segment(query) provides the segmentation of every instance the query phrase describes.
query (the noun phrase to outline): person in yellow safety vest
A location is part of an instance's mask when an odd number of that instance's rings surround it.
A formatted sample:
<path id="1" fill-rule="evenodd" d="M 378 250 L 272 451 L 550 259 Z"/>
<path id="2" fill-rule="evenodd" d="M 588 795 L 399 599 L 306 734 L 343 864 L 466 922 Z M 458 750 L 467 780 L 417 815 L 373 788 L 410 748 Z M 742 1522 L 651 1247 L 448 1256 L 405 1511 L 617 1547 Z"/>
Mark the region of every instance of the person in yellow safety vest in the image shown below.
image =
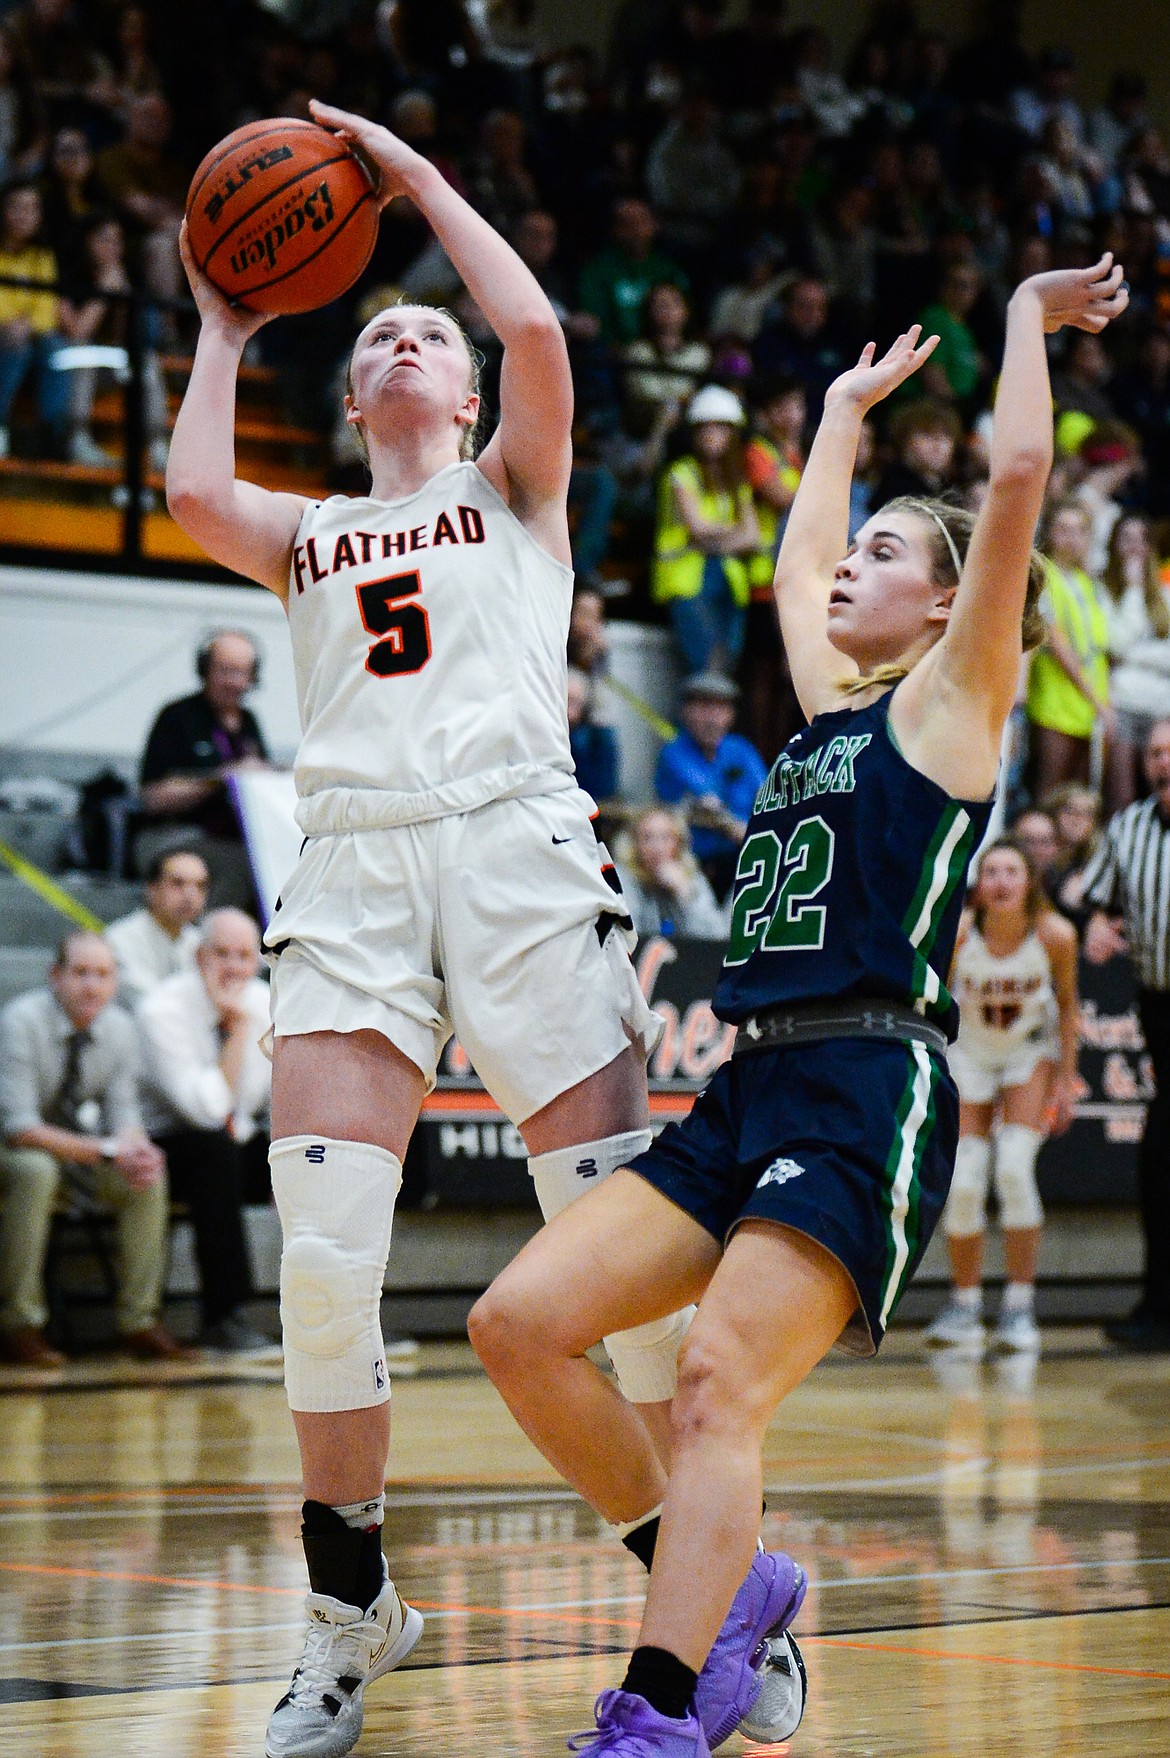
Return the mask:
<path id="1" fill-rule="evenodd" d="M 1092 735 L 1100 716 L 1107 740 L 1113 733 L 1113 716 L 1109 704 L 1108 621 L 1100 590 L 1084 567 L 1092 534 L 1089 514 L 1077 501 L 1060 501 L 1050 512 L 1046 546 L 1046 584 L 1040 605 L 1047 629 L 1044 643 L 1032 654 L 1025 707 L 1035 743 L 1037 797 L 1043 797 L 1062 781 L 1088 781 Z"/>
<path id="2" fill-rule="evenodd" d="M 651 582 L 654 601 L 669 605 L 673 628 L 687 673 L 732 670 L 742 650 L 750 591 L 750 559 L 760 546 L 759 523 L 745 471 L 740 433 L 745 423 L 744 409 L 732 391 L 710 384 L 697 393 L 686 412 L 691 432 L 691 450 L 668 467 L 660 480 L 657 529 Z"/>
<path id="3" fill-rule="evenodd" d="M 803 439 L 807 415 L 807 394 L 801 382 L 788 374 L 762 375 L 755 383 L 755 429 L 745 449 L 745 470 L 753 491 L 760 530 L 760 547 L 750 559 L 751 602 L 748 611 L 743 684 L 747 732 L 770 762 L 802 721 L 782 647 L 773 593 L 775 562 L 786 519 L 800 481 L 805 459 Z"/>

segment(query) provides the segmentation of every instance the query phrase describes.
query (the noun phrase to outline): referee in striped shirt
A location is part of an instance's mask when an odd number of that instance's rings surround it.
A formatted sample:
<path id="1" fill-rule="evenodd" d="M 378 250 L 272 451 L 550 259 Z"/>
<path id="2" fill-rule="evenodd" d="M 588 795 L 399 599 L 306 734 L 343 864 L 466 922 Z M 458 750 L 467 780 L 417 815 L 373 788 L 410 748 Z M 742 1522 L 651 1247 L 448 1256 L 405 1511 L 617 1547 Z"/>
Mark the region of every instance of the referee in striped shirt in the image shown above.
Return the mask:
<path id="1" fill-rule="evenodd" d="M 1139 1156 L 1139 1188 L 1145 1247 L 1145 1274 L 1142 1298 L 1128 1320 L 1105 1328 L 1109 1339 L 1129 1349 L 1170 1352 L 1170 717 L 1153 725 L 1143 749 L 1151 796 L 1124 809 L 1111 820 L 1083 878 L 1083 901 L 1095 909 L 1085 934 L 1086 957 L 1099 963 L 1120 950 L 1130 952 L 1139 984 L 1139 1016 L 1153 1068 L 1155 1095 L 1149 1106 Z"/>

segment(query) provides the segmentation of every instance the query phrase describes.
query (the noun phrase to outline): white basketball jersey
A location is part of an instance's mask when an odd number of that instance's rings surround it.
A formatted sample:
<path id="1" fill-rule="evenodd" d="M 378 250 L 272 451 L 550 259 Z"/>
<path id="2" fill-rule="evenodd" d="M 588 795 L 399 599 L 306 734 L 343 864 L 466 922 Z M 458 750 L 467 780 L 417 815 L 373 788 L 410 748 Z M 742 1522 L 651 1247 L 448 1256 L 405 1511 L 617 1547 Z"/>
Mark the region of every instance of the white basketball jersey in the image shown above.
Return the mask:
<path id="1" fill-rule="evenodd" d="M 566 648 L 573 574 L 543 551 L 473 462 L 446 466 L 414 494 L 397 501 L 336 497 L 306 509 L 294 542 L 288 610 L 303 736 L 295 764 L 299 823 L 308 834 L 416 821 L 475 808 L 496 799 L 575 786 L 566 714 Z"/>
<path id="2" fill-rule="evenodd" d="M 1054 1034 L 1057 1012 L 1048 953 L 1035 932 L 1029 933 L 1015 952 L 1003 957 L 994 956 L 973 924 L 957 956 L 951 988 L 960 1008 L 959 1042 L 973 1055 L 1000 1058 L 1029 1041 L 1049 1039 Z"/>

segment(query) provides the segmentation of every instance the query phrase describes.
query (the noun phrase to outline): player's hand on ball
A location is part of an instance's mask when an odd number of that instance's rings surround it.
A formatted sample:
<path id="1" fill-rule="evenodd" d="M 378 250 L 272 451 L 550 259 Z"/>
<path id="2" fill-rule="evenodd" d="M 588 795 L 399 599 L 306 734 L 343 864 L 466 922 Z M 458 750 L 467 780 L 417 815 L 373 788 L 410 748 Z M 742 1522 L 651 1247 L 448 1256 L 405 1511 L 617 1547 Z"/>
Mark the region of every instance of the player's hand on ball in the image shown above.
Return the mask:
<path id="1" fill-rule="evenodd" d="M 197 265 L 190 246 L 187 223 L 184 219 L 179 235 L 179 253 L 203 325 L 217 328 L 243 344 L 276 314 L 259 312 L 228 300 Z"/>
<path id="2" fill-rule="evenodd" d="M 380 206 L 386 206 L 396 195 L 408 195 L 419 167 L 427 163 L 418 153 L 386 128 L 361 116 L 312 99 L 310 109 L 314 122 L 338 135 L 347 144 L 356 148 L 378 175 L 377 198 Z"/>
<path id="3" fill-rule="evenodd" d="M 1106 252 L 1096 263 L 1084 269 L 1056 270 L 1030 277 L 1017 290 L 1017 295 L 1034 296 L 1040 303 L 1045 331 L 1052 334 L 1066 325 L 1097 333 L 1126 309 L 1129 299 L 1121 264 L 1115 262 L 1111 252 Z"/>

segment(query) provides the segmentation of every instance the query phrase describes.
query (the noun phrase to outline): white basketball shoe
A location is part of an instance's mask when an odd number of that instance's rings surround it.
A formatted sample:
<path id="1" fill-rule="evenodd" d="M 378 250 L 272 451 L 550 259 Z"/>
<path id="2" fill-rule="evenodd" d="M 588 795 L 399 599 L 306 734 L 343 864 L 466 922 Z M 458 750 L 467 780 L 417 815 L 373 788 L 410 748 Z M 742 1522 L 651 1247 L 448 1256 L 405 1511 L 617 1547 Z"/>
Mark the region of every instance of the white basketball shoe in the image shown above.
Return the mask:
<path id="1" fill-rule="evenodd" d="M 926 1330 L 924 1339 L 928 1344 L 944 1346 L 972 1354 L 981 1354 L 986 1344 L 986 1331 L 980 1311 L 961 1303 L 952 1296 Z"/>
<path id="2" fill-rule="evenodd" d="M 760 1670 L 760 1691 L 752 1707 L 739 1723 L 738 1732 L 750 1740 L 769 1745 L 786 1741 L 796 1732 L 804 1712 L 807 1693 L 807 1680 L 803 1660 L 796 1642 L 788 1630 L 767 1639 L 767 1656 Z"/>
<path id="3" fill-rule="evenodd" d="M 397 1667 L 413 1649 L 423 1633 L 423 1615 L 402 1600 L 390 1578 L 383 1558 L 384 1587 L 366 1612 L 326 1595 L 309 1592 L 304 1603 L 309 1622 L 301 1659 L 293 1674 L 289 1690 L 275 1708 L 268 1722 L 265 1750 L 268 1758 L 343 1758 L 355 1745 L 362 1731 L 364 1689 L 368 1684 Z"/>

